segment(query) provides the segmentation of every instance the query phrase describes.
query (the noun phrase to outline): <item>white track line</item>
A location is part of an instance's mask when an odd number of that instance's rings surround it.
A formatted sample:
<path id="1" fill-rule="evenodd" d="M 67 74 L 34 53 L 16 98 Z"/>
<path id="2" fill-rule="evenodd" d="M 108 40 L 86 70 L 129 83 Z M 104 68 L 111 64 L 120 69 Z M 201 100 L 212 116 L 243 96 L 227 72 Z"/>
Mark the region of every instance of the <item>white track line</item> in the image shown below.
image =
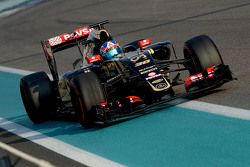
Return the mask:
<path id="1" fill-rule="evenodd" d="M 25 75 L 23 76 L 28 75 L 30 74 L 35 72 L 34 71 L 30 71 L 18 69 L 12 68 L 1 66 L 0 65 L 0 70 L 1 72 L 5 72 L 14 74 Z"/>
<path id="2" fill-rule="evenodd" d="M 124 166 L 122 165 L 94 154 L 78 148 L 51 137 L 45 135 L 40 133 L 41 132 L 34 131 L 23 126 L 7 120 L 2 118 L 0 118 L 0 127 L 23 138 L 27 139 L 44 147 L 48 149 L 58 153 L 64 156 L 76 161 L 80 163 L 88 166 L 99 167 L 115 167 Z"/>
<path id="3" fill-rule="evenodd" d="M 214 104 L 198 101 L 192 100 L 194 101 L 190 101 L 177 105 L 176 106 L 180 107 L 194 110 L 199 111 L 206 112 L 219 115 L 236 118 L 246 120 L 250 120 L 250 110 L 237 108 Z"/>

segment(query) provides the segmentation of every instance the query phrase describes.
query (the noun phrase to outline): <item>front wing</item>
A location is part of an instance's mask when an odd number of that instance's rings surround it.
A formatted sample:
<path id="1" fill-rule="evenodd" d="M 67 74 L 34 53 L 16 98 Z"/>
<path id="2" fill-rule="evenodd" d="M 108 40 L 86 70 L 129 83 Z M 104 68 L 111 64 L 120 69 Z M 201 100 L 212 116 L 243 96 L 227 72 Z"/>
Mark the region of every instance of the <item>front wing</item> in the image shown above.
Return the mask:
<path id="1" fill-rule="evenodd" d="M 119 122 L 125 120 L 131 119 L 150 113 L 160 110 L 164 103 L 164 107 L 171 101 L 178 99 L 185 99 L 190 100 L 198 97 L 204 95 L 205 92 L 209 92 L 209 90 L 212 90 L 221 86 L 225 83 L 233 80 L 232 74 L 229 68 L 229 66 L 225 65 L 220 65 L 218 66 L 210 67 L 203 73 L 188 77 L 186 81 L 185 85 L 187 92 L 183 93 L 178 93 L 174 95 L 166 95 L 160 100 L 148 105 L 145 104 L 140 100 L 135 103 L 131 102 L 132 101 L 121 102 L 117 100 L 110 103 L 102 103 L 96 106 L 96 119 L 95 124 L 106 125 L 110 123 Z M 201 78 L 193 79 L 198 76 Z"/>

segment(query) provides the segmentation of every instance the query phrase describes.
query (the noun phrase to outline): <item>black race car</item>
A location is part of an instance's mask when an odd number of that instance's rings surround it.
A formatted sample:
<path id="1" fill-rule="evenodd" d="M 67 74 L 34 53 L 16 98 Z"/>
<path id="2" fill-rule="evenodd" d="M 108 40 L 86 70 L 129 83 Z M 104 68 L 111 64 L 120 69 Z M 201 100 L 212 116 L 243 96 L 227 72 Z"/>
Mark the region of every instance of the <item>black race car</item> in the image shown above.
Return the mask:
<path id="1" fill-rule="evenodd" d="M 85 127 L 90 127 L 96 124 L 104 124 L 141 115 L 146 113 L 150 107 L 178 98 L 200 93 L 216 88 L 233 79 L 231 72 L 228 66 L 224 64 L 221 56 L 215 44 L 208 36 L 204 35 L 197 36 L 185 42 L 184 49 L 184 59 L 177 58 L 173 44 L 169 41 L 158 42 L 152 44 L 150 39 L 141 39 L 122 46 L 122 56 L 111 60 L 105 59 L 98 53 L 101 44 L 105 41 L 112 39 L 112 37 L 103 26 L 109 21 L 104 21 L 89 26 L 78 29 L 69 34 L 63 34 L 41 42 L 51 73 L 52 79 L 44 72 L 37 72 L 22 78 L 20 82 L 20 89 L 23 102 L 29 118 L 35 123 L 39 123 L 60 117 L 69 117 L 76 118 Z M 74 46 L 77 46 L 82 58 L 77 60 L 73 63 L 74 69 L 60 76 L 58 74 L 54 53 Z M 178 85 L 182 85 L 184 89 L 180 89 Z M 183 80 L 181 75 L 186 75 Z M 184 90 L 178 93 L 176 90 Z"/>

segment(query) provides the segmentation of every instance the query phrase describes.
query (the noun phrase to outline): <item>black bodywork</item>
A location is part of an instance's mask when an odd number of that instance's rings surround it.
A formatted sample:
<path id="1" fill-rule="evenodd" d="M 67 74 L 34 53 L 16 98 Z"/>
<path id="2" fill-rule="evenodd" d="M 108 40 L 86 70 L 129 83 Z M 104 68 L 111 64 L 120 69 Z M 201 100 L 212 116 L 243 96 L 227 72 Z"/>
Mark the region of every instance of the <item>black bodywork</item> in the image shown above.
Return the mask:
<path id="1" fill-rule="evenodd" d="M 71 104 L 72 102 L 70 98 L 66 100 L 62 97 L 60 92 L 62 88 L 61 83 L 67 87 L 67 85 L 75 76 L 90 72 L 94 72 L 98 77 L 102 86 L 106 98 L 105 105 L 96 104 L 94 112 L 95 112 L 95 123 L 106 123 L 126 118 L 143 114 L 149 111 L 148 108 L 181 97 L 192 95 L 216 88 L 233 79 L 228 66 L 224 65 L 216 66 L 215 77 L 211 80 L 205 77 L 209 75 L 205 72 L 207 71 L 201 72 L 205 79 L 201 82 L 197 82 L 195 89 L 180 93 L 175 92 L 174 87 L 180 85 L 184 85 L 185 81 L 181 76 L 181 72 L 185 71 L 189 72 L 192 59 L 185 58 L 181 59 L 177 58 L 173 45 L 170 41 L 160 42 L 148 45 L 142 48 L 138 46 L 138 40 L 123 46 L 124 54 L 122 58 L 111 60 L 107 60 L 95 63 L 87 64 L 81 64 L 81 67 L 68 72 L 63 75 L 61 79 L 59 79 L 54 53 L 70 47 L 82 45 L 87 42 L 85 37 L 79 37 L 79 38 L 71 40 L 59 46 L 55 46 L 51 47 L 48 40 L 42 41 L 42 44 L 47 61 L 50 69 L 57 94 L 57 111 L 59 115 L 74 111 Z M 131 103 L 127 97 L 132 95 L 138 97 L 142 100 L 140 103 Z M 97 29 L 104 29 L 103 25 L 107 23 L 107 20 L 90 26 L 89 27 Z M 66 93 L 70 96 L 70 91 Z M 81 63 L 81 61 L 76 62 Z"/>

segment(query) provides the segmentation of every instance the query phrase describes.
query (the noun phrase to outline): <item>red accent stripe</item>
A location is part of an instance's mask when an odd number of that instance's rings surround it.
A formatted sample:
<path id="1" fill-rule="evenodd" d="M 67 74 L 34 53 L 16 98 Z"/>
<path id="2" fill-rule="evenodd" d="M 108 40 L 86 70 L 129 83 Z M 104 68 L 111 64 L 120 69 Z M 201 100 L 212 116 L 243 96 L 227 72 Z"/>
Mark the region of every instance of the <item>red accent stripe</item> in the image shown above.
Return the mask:
<path id="1" fill-rule="evenodd" d="M 143 103 L 143 101 L 140 97 L 136 96 L 128 96 L 125 98 L 129 98 L 130 102 L 130 103 L 134 103 L 141 102 Z"/>

